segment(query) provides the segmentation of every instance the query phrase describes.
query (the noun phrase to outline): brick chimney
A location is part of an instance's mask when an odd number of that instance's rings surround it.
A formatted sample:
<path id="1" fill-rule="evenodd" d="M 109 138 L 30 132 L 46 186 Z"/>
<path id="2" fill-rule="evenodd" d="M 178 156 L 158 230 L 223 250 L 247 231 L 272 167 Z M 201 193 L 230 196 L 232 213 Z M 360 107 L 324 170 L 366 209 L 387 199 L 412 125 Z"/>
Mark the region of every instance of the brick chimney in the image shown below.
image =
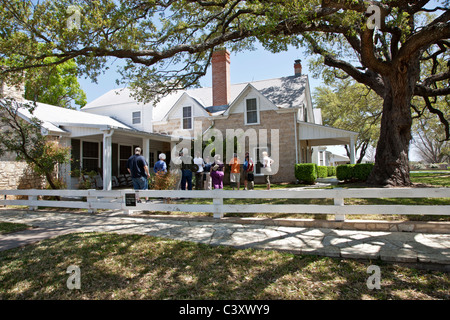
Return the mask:
<path id="1" fill-rule="evenodd" d="M 230 99 L 230 53 L 226 49 L 222 49 L 214 52 L 212 58 L 212 80 L 213 102 L 213 106 L 219 106 L 228 104 Z"/>
<path id="2" fill-rule="evenodd" d="M 301 61 L 302 60 L 298 59 L 296 61 L 295 59 L 294 68 L 295 76 L 301 76 L 302 74 L 302 68 Z"/>

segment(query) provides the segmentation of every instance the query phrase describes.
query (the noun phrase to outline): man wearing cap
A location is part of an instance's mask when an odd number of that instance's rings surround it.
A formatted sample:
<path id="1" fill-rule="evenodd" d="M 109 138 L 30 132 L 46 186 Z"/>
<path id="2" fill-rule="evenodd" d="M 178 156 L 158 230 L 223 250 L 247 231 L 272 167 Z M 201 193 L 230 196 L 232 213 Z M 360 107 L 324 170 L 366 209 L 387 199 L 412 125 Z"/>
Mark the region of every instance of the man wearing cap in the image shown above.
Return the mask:
<path id="1" fill-rule="evenodd" d="M 149 170 L 145 158 L 141 154 L 141 148 L 137 147 L 135 150 L 135 154 L 130 157 L 127 162 L 127 169 L 131 176 L 133 184 L 133 188 L 136 190 L 148 190 L 148 184 Z"/>

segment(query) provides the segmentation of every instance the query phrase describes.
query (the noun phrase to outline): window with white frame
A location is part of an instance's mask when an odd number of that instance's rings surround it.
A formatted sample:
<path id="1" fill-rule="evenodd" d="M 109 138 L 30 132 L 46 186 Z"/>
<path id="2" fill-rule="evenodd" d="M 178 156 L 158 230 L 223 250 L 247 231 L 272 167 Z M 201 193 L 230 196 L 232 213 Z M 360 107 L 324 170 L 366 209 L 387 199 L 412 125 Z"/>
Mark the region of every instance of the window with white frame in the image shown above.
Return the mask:
<path id="1" fill-rule="evenodd" d="M 132 112 L 132 124 L 140 124 L 141 122 L 141 112 L 139 111 L 135 111 L 137 112 Z"/>
<path id="2" fill-rule="evenodd" d="M 183 108 L 182 127 L 184 129 L 192 129 L 192 107 L 190 106 L 186 106 L 184 107 Z"/>
<path id="3" fill-rule="evenodd" d="M 256 98 L 246 99 L 246 111 L 245 109 L 246 115 L 246 124 L 258 124 L 259 122 L 259 117 L 258 113 L 257 102 Z"/>

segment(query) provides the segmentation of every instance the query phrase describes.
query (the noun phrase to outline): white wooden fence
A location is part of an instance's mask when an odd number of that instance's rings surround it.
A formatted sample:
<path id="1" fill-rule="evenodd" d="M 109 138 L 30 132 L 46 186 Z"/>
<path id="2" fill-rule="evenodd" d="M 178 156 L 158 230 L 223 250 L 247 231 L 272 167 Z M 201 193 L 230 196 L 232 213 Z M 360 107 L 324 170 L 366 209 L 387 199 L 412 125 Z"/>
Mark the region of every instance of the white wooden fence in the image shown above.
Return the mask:
<path id="1" fill-rule="evenodd" d="M 129 214 L 133 211 L 145 210 L 150 211 L 203 212 L 213 213 L 214 218 L 222 218 L 225 213 L 293 213 L 316 214 L 334 214 L 336 221 L 345 221 L 345 215 L 350 214 L 366 215 L 371 214 L 434 215 L 450 215 L 450 188 L 368 188 L 366 189 L 313 189 L 291 190 L 262 190 L 242 191 L 220 190 L 191 191 L 171 190 L 147 190 L 138 192 L 139 198 L 181 198 L 212 199 L 212 204 L 188 204 L 177 201 L 173 203 L 150 202 L 133 204 L 127 203 L 126 198 L 136 194 L 134 190 L 114 190 L 110 191 L 88 190 L 0 190 L 0 205 L 18 205 L 27 206 L 33 210 L 39 207 L 52 207 L 88 209 L 90 213 L 100 209 L 111 209 L 122 210 Z M 351 198 L 387 198 L 391 199 L 400 198 L 445 198 L 449 200 L 446 205 L 345 205 L 345 200 Z M 301 204 L 224 204 L 224 199 L 314 199 L 333 199 L 333 205 Z M 27 196 L 28 200 L 15 200 L 7 199 L 7 195 L 14 196 Z M 55 197 L 59 196 L 63 200 L 45 200 L 45 197 Z"/>

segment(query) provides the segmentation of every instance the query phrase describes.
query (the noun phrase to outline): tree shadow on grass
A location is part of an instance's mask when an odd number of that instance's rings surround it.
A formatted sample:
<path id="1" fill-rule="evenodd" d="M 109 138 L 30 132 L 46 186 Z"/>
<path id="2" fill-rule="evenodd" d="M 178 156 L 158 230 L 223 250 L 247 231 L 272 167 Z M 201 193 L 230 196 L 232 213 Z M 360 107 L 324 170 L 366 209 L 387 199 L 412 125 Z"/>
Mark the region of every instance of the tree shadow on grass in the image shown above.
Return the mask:
<path id="1" fill-rule="evenodd" d="M 381 299 L 401 297 L 395 292 L 401 287 L 425 292 L 427 298 L 448 299 L 444 287 L 449 285 L 448 276 L 405 269 L 408 276 L 406 280 L 394 267 L 382 266 L 382 291 L 371 291 L 366 287 L 367 267 L 372 263 L 313 256 L 301 256 L 279 252 L 250 249 L 240 250 L 229 247 L 215 247 L 183 241 L 169 240 L 147 236 L 89 233 L 68 235 L 46 240 L 37 244 L 0 253 L 0 274 L 1 280 L 0 295 L 2 299 L 231 299 L 352 299 L 368 298 Z M 69 265 L 79 265 L 81 272 L 81 290 L 69 290 L 65 284 L 69 276 L 66 272 Z M 422 281 L 412 281 L 418 274 L 422 277 Z M 441 291 L 434 290 L 440 280 Z"/>

